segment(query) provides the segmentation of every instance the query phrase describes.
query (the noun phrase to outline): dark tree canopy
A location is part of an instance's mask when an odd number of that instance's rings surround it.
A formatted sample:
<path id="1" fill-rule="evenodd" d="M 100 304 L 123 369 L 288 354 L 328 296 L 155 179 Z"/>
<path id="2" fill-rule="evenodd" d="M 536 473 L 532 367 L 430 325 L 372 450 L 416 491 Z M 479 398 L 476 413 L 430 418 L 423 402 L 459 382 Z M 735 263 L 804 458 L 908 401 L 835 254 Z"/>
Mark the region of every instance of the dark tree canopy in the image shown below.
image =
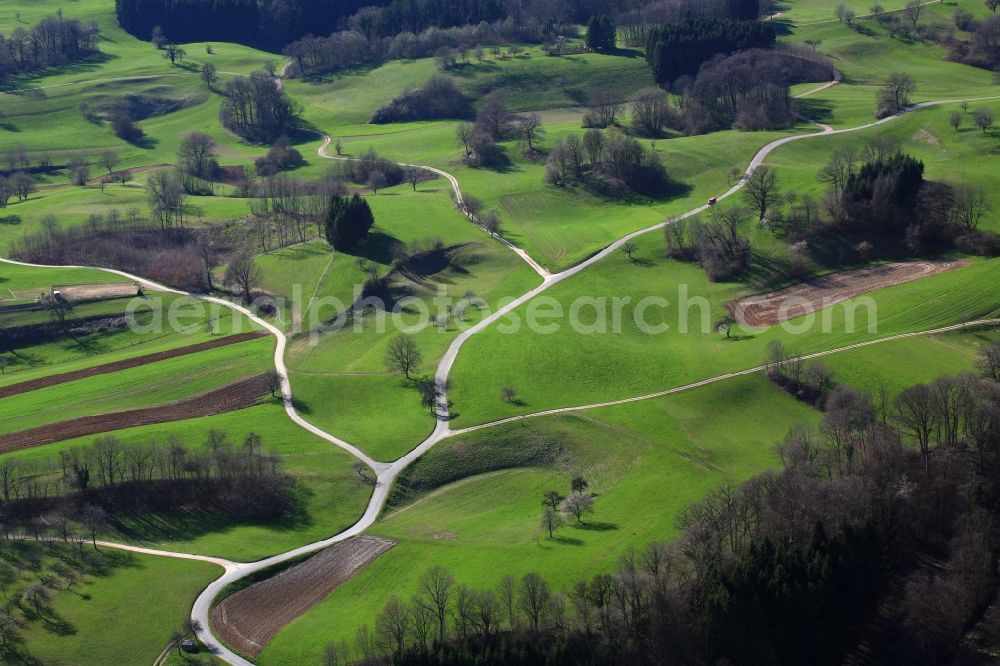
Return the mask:
<path id="1" fill-rule="evenodd" d="M 41 70 L 45 68 L 81 60 L 96 53 L 99 30 L 98 26 L 92 22 L 87 26 L 77 20 L 64 18 L 60 14 L 44 18 L 30 29 L 14 28 L 8 36 L 0 35 L 0 81 L 12 75 Z"/>
<path id="2" fill-rule="evenodd" d="M 732 20 L 699 16 L 664 25 L 651 31 L 646 48 L 646 57 L 652 68 L 655 79 L 661 83 L 673 81 L 684 75 L 694 76 L 702 64 L 714 56 L 754 48 L 772 48 L 777 37 L 771 25 L 755 21 Z"/>
<path id="3" fill-rule="evenodd" d="M 422 87 L 406 90 L 386 105 L 379 107 L 371 118 L 371 122 L 375 124 L 449 118 L 465 119 L 473 116 L 471 99 L 460 91 L 452 78 L 442 75 L 434 75 Z"/>
<path id="4" fill-rule="evenodd" d="M 586 43 L 588 48 L 597 51 L 613 51 L 616 47 L 616 27 L 610 19 L 605 14 L 592 17 L 588 25 Z"/>
<path id="5" fill-rule="evenodd" d="M 296 104 L 285 94 L 272 75 L 264 71 L 252 72 L 249 77 L 234 77 L 227 82 L 224 88 L 225 99 L 220 114 L 221 123 L 230 130 L 251 141 L 271 143 L 282 135 L 290 135 L 297 125 L 299 110 Z"/>
<path id="6" fill-rule="evenodd" d="M 355 193 L 350 199 L 334 194 L 331 200 L 325 226 L 325 234 L 328 241 L 335 250 L 342 252 L 349 252 L 356 248 L 367 235 L 374 223 L 374 218 L 368 203 Z"/>
<path id="7" fill-rule="evenodd" d="M 618 7 L 609 0 L 597 0 L 561 5 L 557 3 L 512 3 L 500 0 L 116 0 L 116 13 L 121 26 L 140 39 L 147 39 L 155 27 L 160 26 L 165 34 L 179 42 L 214 40 L 238 42 L 280 47 L 307 35 L 327 35 L 343 27 L 355 30 L 368 39 L 390 36 L 405 32 L 417 34 L 434 27 L 442 28 L 498 22 L 509 19 L 516 24 L 543 26 L 559 19 L 585 22 L 592 13 L 609 13 Z"/>
<path id="8" fill-rule="evenodd" d="M 895 153 L 867 162 L 849 178 L 846 185 L 845 206 L 853 219 L 860 223 L 869 223 L 891 228 L 905 226 L 915 211 L 919 192 L 923 184 L 924 166 L 922 162 L 901 152 Z"/>

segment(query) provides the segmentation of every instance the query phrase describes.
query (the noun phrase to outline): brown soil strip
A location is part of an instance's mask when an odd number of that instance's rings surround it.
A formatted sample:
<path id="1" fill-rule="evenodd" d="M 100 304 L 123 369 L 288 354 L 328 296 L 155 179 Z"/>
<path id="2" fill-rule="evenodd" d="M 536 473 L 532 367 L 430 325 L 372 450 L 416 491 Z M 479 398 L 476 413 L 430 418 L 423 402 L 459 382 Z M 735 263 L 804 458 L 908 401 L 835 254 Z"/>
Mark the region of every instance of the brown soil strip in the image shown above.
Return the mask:
<path id="1" fill-rule="evenodd" d="M 967 260 L 944 260 L 938 261 L 902 262 L 869 267 L 818 277 L 787 288 L 765 294 L 747 297 L 727 303 L 727 308 L 740 324 L 755 327 L 764 327 L 776 325 L 802 315 L 821 310 L 870 291 L 889 287 L 938 274 L 967 264 Z"/>
<path id="2" fill-rule="evenodd" d="M 63 298 L 71 302 L 75 302 L 110 299 L 123 297 L 136 296 L 138 292 L 137 286 L 132 283 L 106 283 L 104 284 L 74 285 L 60 286 L 54 284 L 53 289 L 58 290 Z"/>
<path id="3" fill-rule="evenodd" d="M 0 387 L 0 399 L 15 395 L 93 376 L 119 371 L 173 358 L 242 342 L 268 335 L 262 331 L 253 331 L 219 338 L 196 344 L 163 351 L 70 372 L 51 375 L 27 381 Z"/>
<path id="4" fill-rule="evenodd" d="M 266 375 L 262 374 L 230 384 L 221 388 L 178 402 L 151 407 L 76 418 L 21 431 L 0 435 L 0 454 L 68 439 L 133 427 L 208 416 L 252 406 L 258 403 L 260 397 L 268 392 Z"/>
<path id="5" fill-rule="evenodd" d="M 211 626 L 225 643 L 243 653 L 256 658 L 270 639 L 289 623 L 321 601 L 365 566 L 395 545 L 396 541 L 370 536 L 357 536 L 332 545 L 305 561 L 290 568 L 271 578 L 254 584 L 227 597 L 211 611 Z"/>

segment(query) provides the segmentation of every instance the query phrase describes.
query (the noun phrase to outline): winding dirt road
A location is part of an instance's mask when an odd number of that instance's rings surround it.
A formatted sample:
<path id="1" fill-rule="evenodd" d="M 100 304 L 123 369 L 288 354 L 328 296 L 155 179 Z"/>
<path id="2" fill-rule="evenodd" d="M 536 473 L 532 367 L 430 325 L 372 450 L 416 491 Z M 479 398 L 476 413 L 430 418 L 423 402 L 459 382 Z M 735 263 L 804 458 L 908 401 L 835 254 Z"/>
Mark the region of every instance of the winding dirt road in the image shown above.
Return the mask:
<path id="1" fill-rule="evenodd" d="M 299 426 L 343 449 L 372 468 L 377 473 L 377 483 L 364 513 L 355 524 L 338 534 L 256 562 L 239 563 L 217 558 L 141 548 L 101 541 L 104 546 L 148 554 L 213 562 L 224 568 L 223 575 L 203 590 L 193 605 L 191 619 L 199 625 L 198 637 L 207 648 L 225 662 L 240 666 L 252 666 L 250 662 L 226 647 L 214 636 L 208 625 L 212 602 L 223 588 L 242 577 L 299 556 L 312 553 L 362 533 L 376 521 L 386 500 L 392 483 L 401 471 L 444 438 L 457 434 L 504 423 L 549 414 L 583 410 L 653 398 L 760 371 L 759 367 L 718 376 L 653 394 L 604 403 L 551 410 L 453 431 L 449 429 L 446 396 L 442 396 L 437 407 L 437 423 L 432 433 L 408 454 L 391 463 L 376 461 L 355 446 L 313 425 L 298 414 L 293 405 L 292 391 L 283 357 L 287 339 L 282 331 L 238 304 L 212 296 L 191 295 L 206 301 L 223 305 L 241 313 L 275 336 L 277 342 L 274 354 L 275 369 L 282 375 L 282 392 L 286 414 Z M 542 279 L 541 284 L 457 336 L 448 348 L 438 366 L 435 377 L 443 386 L 463 344 L 472 336 L 488 327 L 504 315 L 551 287 L 597 263 L 635 237 L 660 229 L 674 221 L 697 215 L 708 208 L 707 203 L 675 217 L 626 235 L 583 262 L 557 274 L 549 273 L 524 251 L 501 238 L 497 238 L 530 265 Z M 747 175 L 763 163 L 767 156 L 782 145 L 798 140 L 858 131 L 889 122 L 919 108 L 959 101 L 941 100 L 918 104 L 896 115 L 853 128 L 836 130 L 824 126 L 821 132 L 786 137 L 768 143 L 755 154 L 746 171 Z M 1000 320 L 983 320 L 937 329 L 888 337 L 817 353 L 806 358 L 826 355 L 901 338 L 959 329 L 979 325 L 1000 323 Z M 147 287 L 184 295 L 189 294 L 113 269 L 101 269 L 131 279 Z M 442 170 L 422 165 L 407 165 L 423 168 L 445 177 L 451 184 L 458 202 L 463 199 L 457 178 Z M 717 198 L 722 200 L 738 192 L 744 186 L 745 178 Z M 321 157 L 335 159 L 324 152 L 331 139 L 326 135 L 318 151 Z M 3 262 L 29 266 L 33 265 L 0 258 Z M 996 99 L 1000 96 L 981 98 Z"/>

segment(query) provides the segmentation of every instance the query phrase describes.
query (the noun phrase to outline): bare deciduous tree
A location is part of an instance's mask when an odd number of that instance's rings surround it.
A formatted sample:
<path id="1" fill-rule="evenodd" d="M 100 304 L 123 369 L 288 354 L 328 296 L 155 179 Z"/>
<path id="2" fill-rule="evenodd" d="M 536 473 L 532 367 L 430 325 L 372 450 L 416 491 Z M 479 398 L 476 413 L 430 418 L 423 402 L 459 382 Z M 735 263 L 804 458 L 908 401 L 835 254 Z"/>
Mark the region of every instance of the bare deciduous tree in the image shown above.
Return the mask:
<path id="1" fill-rule="evenodd" d="M 763 223 L 768 212 L 780 202 L 780 195 L 778 190 L 777 175 L 769 166 L 759 166 L 748 176 L 744 190 L 744 199 L 756 208 L 759 220 Z"/>
<path id="2" fill-rule="evenodd" d="M 542 529 L 546 530 L 550 539 L 553 538 L 554 531 L 560 527 L 562 523 L 562 518 L 558 512 L 549 506 L 544 506 L 541 522 Z"/>
<path id="3" fill-rule="evenodd" d="M 573 492 L 564 500 L 561 511 L 566 515 L 574 517 L 578 523 L 582 523 L 582 517 L 587 514 L 593 512 L 594 499 L 592 495 L 586 492 Z"/>
<path id="4" fill-rule="evenodd" d="M 99 158 L 99 164 L 107 170 L 108 174 L 111 174 L 115 166 L 119 163 L 120 159 L 118 152 L 111 149 L 103 150 Z"/>
<path id="5" fill-rule="evenodd" d="M 620 247 L 620 251 L 625 254 L 629 261 L 633 261 L 633 255 L 638 249 L 635 243 L 627 241 Z"/>
<path id="6" fill-rule="evenodd" d="M 408 335 L 399 335 L 389 345 L 386 355 L 387 364 L 391 371 L 403 374 L 406 379 L 410 379 L 410 373 L 418 367 L 421 362 L 421 354 L 413 337 Z"/>
<path id="7" fill-rule="evenodd" d="M 991 128 L 994 122 L 994 114 L 991 108 L 979 108 L 973 114 L 973 119 L 977 126 L 981 129 L 984 134 Z"/>
<path id="8" fill-rule="evenodd" d="M 445 637 L 448 611 L 451 604 L 452 591 L 455 584 L 452 574 L 439 565 L 434 565 L 418 579 L 419 601 L 433 611 L 438 627 L 438 642 L 443 643 Z"/>
<path id="9" fill-rule="evenodd" d="M 477 116 L 477 124 L 495 141 L 500 141 L 508 137 L 510 133 L 510 126 L 512 117 L 503 94 L 498 91 L 493 91 L 485 100 Z"/>
<path id="10" fill-rule="evenodd" d="M 904 9 L 904 14 L 909 22 L 911 23 L 911 28 L 916 29 L 922 13 L 923 3 L 921 0 L 910 0 L 906 5 Z"/>
<path id="11" fill-rule="evenodd" d="M 518 592 L 518 605 L 527 617 L 533 631 L 538 632 L 545 622 L 552 594 L 547 582 L 538 573 L 529 573 L 522 577 Z"/>
<path id="12" fill-rule="evenodd" d="M 931 435 L 936 423 L 935 399 L 931 387 L 925 384 L 921 384 L 905 389 L 896 399 L 895 404 L 899 421 L 903 428 L 909 432 L 918 443 L 926 471 L 929 465 L 929 456 Z"/>
<path id="13" fill-rule="evenodd" d="M 467 122 L 460 122 L 456 129 L 456 137 L 458 142 L 463 146 L 464 154 L 467 156 L 471 155 L 471 147 L 474 134 L 474 126 Z"/>
<path id="14" fill-rule="evenodd" d="M 539 114 L 532 112 L 520 116 L 518 120 L 518 126 L 519 133 L 523 141 L 527 144 L 528 150 L 533 152 L 535 148 L 535 142 L 540 140 L 545 131 Z"/>
<path id="15" fill-rule="evenodd" d="M 952 215 L 955 220 L 966 229 L 970 231 L 975 231 L 984 215 L 992 209 L 985 190 L 982 186 L 970 184 L 963 184 L 955 187 L 952 209 Z"/>
<path id="16" fill-rule="evenodd" d="M 604 128 L 615 125 L 624 107 L 620 99 L 612 90 L 601 90 L 593 96 L 588 106 L 588 110 L 584 117 L 584 125 L 593 128 Z"/>
<path id="17" fill-rule="evenodd" d="M 243 251 L 236 255 L 227 267 L 224 279 L 227 284 L 236 285 L 239 289 L 244 303 L 248 304 L 252 299 L 252 292 L 260 283 L 263 277 L 263 272 L 256 263 L 253 256 L 247 252 Z"/>
<path id="18" fill-rule="evenodd" d="M 410 624 L 410 614 L 405 604 L 399 601 L 398 597 L 392 596 L 377 617 L 375 623 L 375 631 L 387 652 L 391 652 L 398 656 L 403 654 Z"/>

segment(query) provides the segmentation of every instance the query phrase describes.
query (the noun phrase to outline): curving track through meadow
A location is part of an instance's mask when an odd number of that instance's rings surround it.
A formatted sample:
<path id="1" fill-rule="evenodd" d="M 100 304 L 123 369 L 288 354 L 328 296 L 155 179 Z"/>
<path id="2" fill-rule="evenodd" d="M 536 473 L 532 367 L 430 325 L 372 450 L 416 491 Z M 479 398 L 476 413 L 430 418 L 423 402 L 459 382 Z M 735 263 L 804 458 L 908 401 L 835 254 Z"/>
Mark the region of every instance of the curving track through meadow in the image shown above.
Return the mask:
<path id="1" fill-rule="evenodd" d="M 446 396 L 442 393 L 436 408 L 437 418 L 435 428 L 427 438 L 407 454 L 393 462 L 376 461 L 355 446 L 311 424 L 296 411 L 292 398 L 292 390 L 284 360 L 287 339 L 284 332 L 240 305 L 218 297 L 187 293 L 114 269 L 100 268 L 107 272 L 129 278 L 150 289 L 194 297 L 230 308 L 242 314 L 275 337 L 274 365 L 282 379 L 281 389 L 285 411 L 289 418 L 302 428 L 343 449 L 375 471 L 377 482 L 365 511 L 356 523 L 336 535 L 258 561 L 246 563 L 187 553 L 150 549 L 130 545 L 101 541 L 99 545 L 144 554 L 209 562 L 222 566 L 224 573 L 201 592 L 193 604 L 191 618 L 198 637 L 208 650 L 227 663 L 239 666 L 253 666 L 250 662 L 225 646 L 213 634 L 209 626 L 209 617 L 213 600 L 228 585 L 250 574 L 303 555 L 309 554 L 362 533 L 377 520 L 393 482 L 402 471 L 441 440 L 451 436 L 514 421 L 546 415 L 593 409 L 660 397 L 760 371 L 760 367 L 725 374 L 655 393 L 614 401 L 543 411 L 455 430 L 449 427 Z M 450 344 L 438 365 L 435 376 L 440 385 L 444 386 L 462 345 L 472 336 L 488 327 L 504 315 L 555 285 L 573 276 L 605 258 L 631 239 L 662 228 L 672 222 L 694 216 L 707 209 L 709 205 L 704 204 L 672 218 L 625 235 L 586 260 L 559 273 L 550 273 L 524 251 L 502 238 L 493 236 L 522 258 L 542 279 L 541 284 L 461 333 Z M 961 100 L 937 100 L 917 104 L 895 115 L 856 127 L 837 130 L 821 125 L 821 131 L 785 137 L 766 144 L 752 158 L 741 181 L 716 198 L 720 201 L 739 192 L 745 184 L 746 177 L 762 164 L 770 153 L 789 142 L 860 131 L 894 120 L 920 108 L 956 102 Z M 952 331 L 975 326 L 1000 324 L 999 319 L 987 319 L 941 328 L 886 337 L 817 353 L 804 358 L 818 357 L 902 338 Z M 446 178 L 453 189 L 457 204 L 463 201 L 458 179 L 444 170 L 424 165 L 404 165 L 422 168 Z M 325 154 L 331 139 L 326 134 L 316 153 L 326 159 L 342 159 Z M 37 267 L 52 267 L 14 261 L 0 257 L 0 262 Z M 834 85 L 835 81 L 799 95 L 804 96 Z M 997 99 L 999 95 L 969 101 Z"/>

